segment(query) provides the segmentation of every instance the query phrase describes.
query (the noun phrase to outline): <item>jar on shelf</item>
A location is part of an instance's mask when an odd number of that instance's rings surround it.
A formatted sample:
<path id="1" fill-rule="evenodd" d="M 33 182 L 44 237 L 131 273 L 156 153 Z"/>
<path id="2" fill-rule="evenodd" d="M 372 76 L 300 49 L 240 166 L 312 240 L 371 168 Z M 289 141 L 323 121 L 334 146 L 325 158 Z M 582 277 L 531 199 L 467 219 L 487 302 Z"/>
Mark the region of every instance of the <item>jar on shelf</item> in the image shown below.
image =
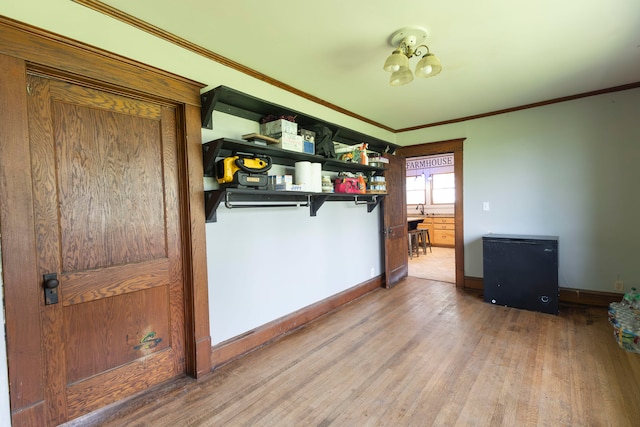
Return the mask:
<path id="1" fill-rule="evenodd" d="M 325 193 L 333 193 L 334 189 L 330 176 L 326 175 L 322 175 L 322 192 Z"/>

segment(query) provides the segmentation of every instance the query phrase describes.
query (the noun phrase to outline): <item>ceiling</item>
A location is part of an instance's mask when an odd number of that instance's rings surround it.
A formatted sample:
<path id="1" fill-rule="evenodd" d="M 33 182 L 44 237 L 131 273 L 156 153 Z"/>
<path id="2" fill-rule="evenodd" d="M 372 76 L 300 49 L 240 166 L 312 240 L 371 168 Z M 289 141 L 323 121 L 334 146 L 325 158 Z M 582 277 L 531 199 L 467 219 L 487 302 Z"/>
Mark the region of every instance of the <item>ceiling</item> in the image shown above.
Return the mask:
<path id="1" fill-rule="evenodd" d="M 232 2 L 197 0 L 104 0 L 105 4 L 303 92 L 391 130 L 399 130 L 453 120 L 639 82 L 640 78 L 640 0 L 539 0 L 535 1 L 493 0 L 424 1 L 336 0 L 309 1 L 293 0 L 247 0 Z M 392 87 L 382 65 L 392 49 L 387 40 L 396 29 L 412 25 L 424 27 L 429 33 L 426 43 L 442 63 L 443 71 L 433 78 L 415 80 L 406 86 Z M 412 69 L 418 61 L 415 57 L 411 62 Z"/>

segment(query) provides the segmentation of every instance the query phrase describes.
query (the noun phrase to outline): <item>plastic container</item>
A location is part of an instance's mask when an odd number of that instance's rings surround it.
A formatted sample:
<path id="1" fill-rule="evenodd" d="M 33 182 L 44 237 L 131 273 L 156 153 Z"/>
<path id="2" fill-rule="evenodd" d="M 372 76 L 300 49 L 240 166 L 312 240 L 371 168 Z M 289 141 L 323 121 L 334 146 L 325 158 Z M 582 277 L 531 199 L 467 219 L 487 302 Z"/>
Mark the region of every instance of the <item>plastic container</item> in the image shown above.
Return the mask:
<path id="1" fill-rule="evenodd" d="M 640 353 L 640 318 L 637 310 L 631 308 L 620 303 L 614 302 L 609 305 L 608 316 L 609 321 L 613 328 L 613 335 L 618 345 L 624 350 L 635 353 Z"/>
<path id="2" fill-rule="evenodd" d="M 635 287 L 632 287 L 629 292 L 625 294 L 621 302 L 622 306 L 631 307 L 633 303 L 634 304 L 635 304 L 638 293 Z"/>

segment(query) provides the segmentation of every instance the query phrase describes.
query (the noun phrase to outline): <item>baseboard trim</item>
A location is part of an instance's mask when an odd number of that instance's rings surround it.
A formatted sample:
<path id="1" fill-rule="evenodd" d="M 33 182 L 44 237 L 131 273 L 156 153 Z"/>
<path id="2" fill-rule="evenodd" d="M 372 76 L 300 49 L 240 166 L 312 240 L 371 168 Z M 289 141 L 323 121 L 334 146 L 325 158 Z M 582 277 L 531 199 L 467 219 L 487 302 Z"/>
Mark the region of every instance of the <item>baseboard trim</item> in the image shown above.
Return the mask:
<path id="1" fill-rule="evenodd" d="M 271 342 L 334 310 L 339 307 L 382 287 L 384 283 L 383 276 L 379 276 L 344 291 L 285 316 L 275 320 L 239 336 L 213 346 L 211 350 L 211 364 L 213 370 Z"/>
<path id="2" fill-rule="evenodd" d="M 617 293 L 567 288 L 560 288 L 559 293 L 559 302 L 567 304 L 576 304 L 603 307 L 607 307 L 611 302 L 620 301 L 623 295 Z"/>
<path id="3" fill-rule="evenodd" d="M 484 279 L 475 277 L 465 276 L 464 279 L 464 288 L 466 289 L 483 290 L 483 280 Z"/>
<path id="4" fill-rule="evenodd" d="M 621 300 L 621 294 L 617 293 L 597 291 L 572 288 L 559 288 L 559 303 L 568 304 L 575 304 L 602 307 L 607 307 L 612 302 Z M 479 290 L 483 290 L 483 278 L 465 276 L 464 287 L 470 289 Z"/>

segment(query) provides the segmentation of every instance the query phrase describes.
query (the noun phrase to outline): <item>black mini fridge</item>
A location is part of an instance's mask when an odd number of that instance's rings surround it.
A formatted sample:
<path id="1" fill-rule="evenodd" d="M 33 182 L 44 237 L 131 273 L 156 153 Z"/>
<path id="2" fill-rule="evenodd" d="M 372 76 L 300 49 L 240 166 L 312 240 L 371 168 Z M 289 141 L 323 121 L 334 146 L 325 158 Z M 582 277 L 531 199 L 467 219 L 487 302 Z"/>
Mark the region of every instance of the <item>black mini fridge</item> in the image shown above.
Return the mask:
<path id="1" fill-rule="evenodd" d="M 552 314 L 558 314 L 558 236 L 548 236 L 491 234 L 483 236 L 484 301 L 489 303 Z"/>

